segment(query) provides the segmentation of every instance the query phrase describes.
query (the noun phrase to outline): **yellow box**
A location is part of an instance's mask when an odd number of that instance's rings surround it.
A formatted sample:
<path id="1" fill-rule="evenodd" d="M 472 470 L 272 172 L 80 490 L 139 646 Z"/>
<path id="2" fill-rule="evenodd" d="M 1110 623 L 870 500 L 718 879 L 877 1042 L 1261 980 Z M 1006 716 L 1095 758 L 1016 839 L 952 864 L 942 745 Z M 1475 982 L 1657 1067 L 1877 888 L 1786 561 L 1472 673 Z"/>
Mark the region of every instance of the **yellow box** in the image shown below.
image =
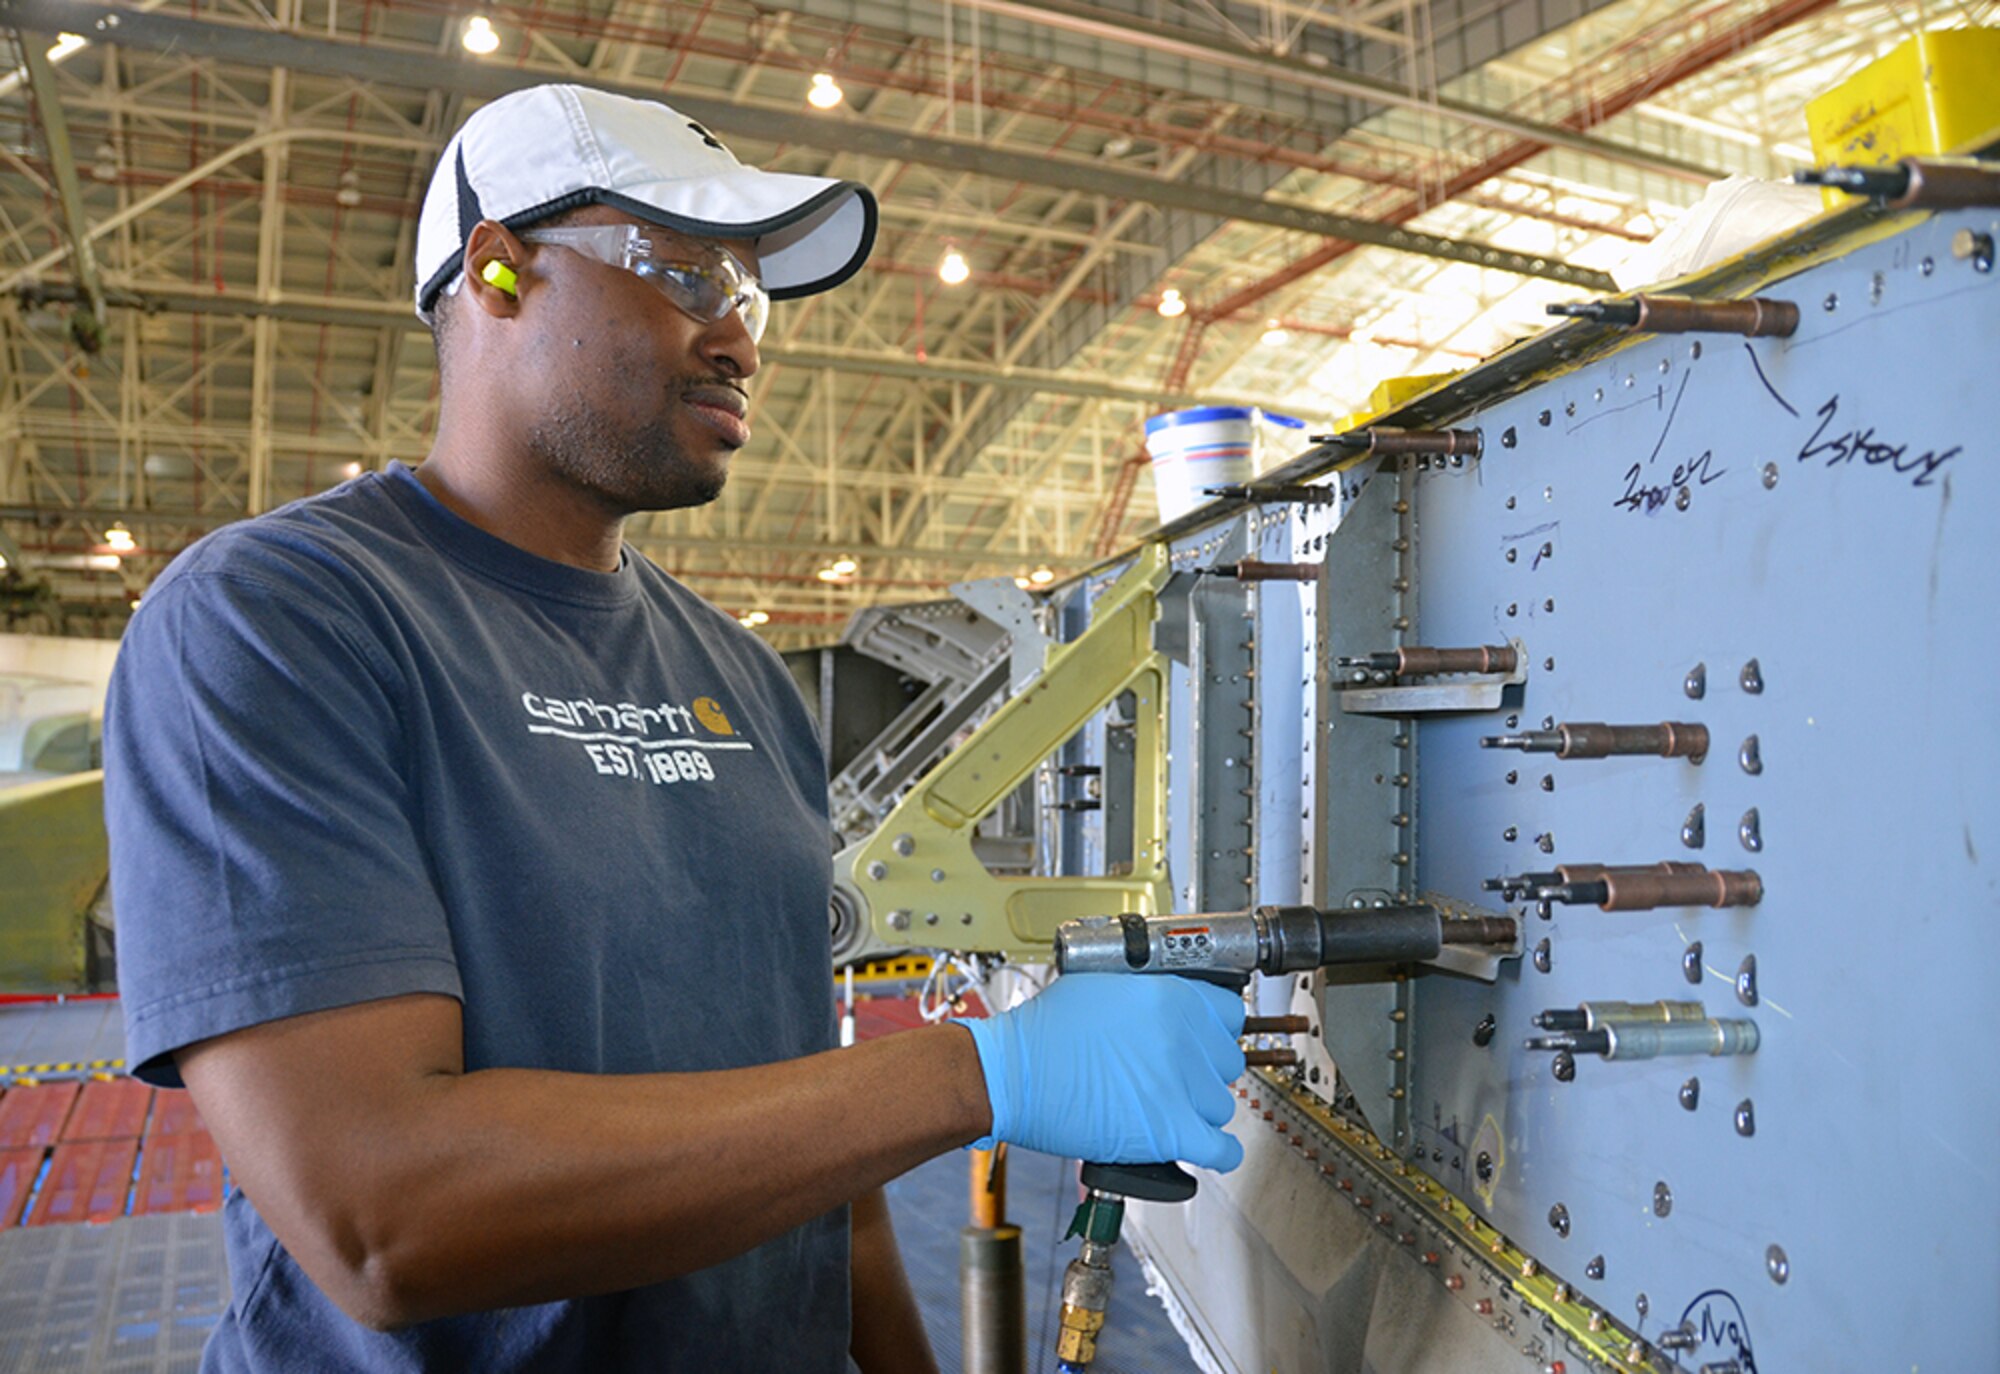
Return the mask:
<path id="1" fill-rule="evenodd" d="M 2000 125 L 2000 28 L 1937 29 L 1913 36 L 1844 82 L 1807 102 L 1806 113 L 1815 159 L 1821 164 L 1886 165 L 1905 157 L 1950 153 Z M 1845 203 L 1851 198 L 1831 188 L 1823 193 L 1829 205 Z"/>
<path id="2" fill-rule="evenodd" d="M 1342 433 L 1364 427 L 1375 417 L 1397 408 L 1459 374 L 1454 371 L 1431 374 L 1417 374 L 1386 379 L 1376 385 L 1363 409 L 1338 417 L 1333 432 Z"/>

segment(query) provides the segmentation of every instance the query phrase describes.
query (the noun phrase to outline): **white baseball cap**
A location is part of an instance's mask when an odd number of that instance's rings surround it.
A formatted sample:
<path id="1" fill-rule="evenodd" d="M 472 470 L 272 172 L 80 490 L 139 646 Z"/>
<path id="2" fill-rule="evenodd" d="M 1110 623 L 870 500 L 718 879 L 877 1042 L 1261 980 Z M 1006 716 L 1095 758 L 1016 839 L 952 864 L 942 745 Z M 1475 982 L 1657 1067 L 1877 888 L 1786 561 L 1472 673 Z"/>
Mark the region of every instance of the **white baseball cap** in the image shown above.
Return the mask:
<path id="1" fill-rule="evenodd" d="M 585 205 L 604 205 L 694 237 L 756 240 L 761 282 L 775 300 L 830 290 L 860 269 L 873 244 L 878 210 L 870 189 L 856 182 L 766 171 L 742 165 L 708 130 L 662 103 L 629 98 L 581 86 L 550 84 L 513 92 L 477 110 L 446 145 L 427 190 L 418 227 L 415 265 L 417 314 L 427 322 L 441 292 L 460 274 L 466 238 L 486 218 L 516 230 Z"/>

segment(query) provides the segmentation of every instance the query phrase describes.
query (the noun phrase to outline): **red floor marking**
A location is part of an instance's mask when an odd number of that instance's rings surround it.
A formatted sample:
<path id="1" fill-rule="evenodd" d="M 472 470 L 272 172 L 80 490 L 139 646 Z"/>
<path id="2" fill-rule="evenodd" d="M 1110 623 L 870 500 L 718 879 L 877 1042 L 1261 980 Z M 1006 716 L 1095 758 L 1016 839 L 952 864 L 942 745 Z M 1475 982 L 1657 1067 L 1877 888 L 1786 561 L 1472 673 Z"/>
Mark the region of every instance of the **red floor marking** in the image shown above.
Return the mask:
<path id="1" fill-rule="evenodd" d="M 31 1227 L 67 1223 L 108 1221 L 124 1215 L 138 1146 L 138 1140 L 83 1142 L 58 1146 L 26 1224 Z"/>
<path id="2" fill-rule="evenodd" d="M 91 1080 L 85 1084 L 60 1138 L 63 1142 L 138 1138 L 144 1128 L 153 1088 L 132 1078 L 115 1078 L 108 1080 Z"/>
<path id="3" fill-rule="evenodd" d="M 153 1099 L 152 1114 L 145 1133 L 147 1139 L 157 1136 L 181 1135 L 205 1130 L 188 1091 L 162 1088 L 156 1091 Z"/>
<path id="4" fill-rule="evenodd" d="M 903 1031 L 921 1027 L 926 1024 L 918 1007 L 916 998 L 857 998 L 854 1009 L 857 1041 L 864 1041 Z M 977 1018 L 987 1014 L 984 1006 L 976 994 L 967 994 L 965 1012 L 953 1014 Z"/>
<path id="5" fill-rule="evenodd" d="M 140 1174 L 132 1212 L 134 1216 L 181 1212 L 205 1213 L 220 1210 L 223 1198 L 223 1165 L 214 1142 L 205 1131 L 184 1135 L 155 1137 L 146 1141 L 140 1164 Z"/>
<path id="6" fill-rule="evenodd" d="M 856 1039 L 862 1042 L 924 1025 L 914 998 L 872 998 L 865 1000 L 857 999 L 854 1007 Z"/>
<path id="7" fill-rule="evenodd" d="M 79 1084 L 72 1081 L 11 1088 L 0 1100 L 0 1149 L 48 1145 L 57 1140 L 79 1091 Z"/>
<path id="8" fill-rule="evenodd" d="M 11 1227 L 18 1222 L 40 1169 L 46 1152 L 42 1148 L 0 1151 L 0 1228 Z"/>

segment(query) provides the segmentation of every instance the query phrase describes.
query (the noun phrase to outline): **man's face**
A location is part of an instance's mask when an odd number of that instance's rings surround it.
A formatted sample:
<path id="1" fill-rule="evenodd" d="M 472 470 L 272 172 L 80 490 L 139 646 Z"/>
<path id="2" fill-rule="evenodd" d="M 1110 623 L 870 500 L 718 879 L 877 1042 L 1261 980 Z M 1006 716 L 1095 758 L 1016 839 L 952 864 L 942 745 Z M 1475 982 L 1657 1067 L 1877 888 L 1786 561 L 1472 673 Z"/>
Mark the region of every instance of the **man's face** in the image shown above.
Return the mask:
<path id="1" fill-rule="evenodd" d="M 526 442 L 555 471 L 618 513 L 697 506 L 716 499 L 725 484 L 730 455 L 748 441 L 746 381 L 759 367 L 758 353 L 739 314 L 710 323 L 691 318 L 640 276 L 556 245 L 530 245 L 540 288 L 524 301 L 524 313 L 533 327 L 523 352 L 539 375 L 521 379 L 522 387 L 540 396 Z M 646 225 L 658 256 L 700 262 L 710 243 Z M 618 211 L 596 206 L 563 221 L 570 225 L 637 223 Z M 759 270 L 754 246 L 747 241 L 717 241 L 754 275 Z"/>

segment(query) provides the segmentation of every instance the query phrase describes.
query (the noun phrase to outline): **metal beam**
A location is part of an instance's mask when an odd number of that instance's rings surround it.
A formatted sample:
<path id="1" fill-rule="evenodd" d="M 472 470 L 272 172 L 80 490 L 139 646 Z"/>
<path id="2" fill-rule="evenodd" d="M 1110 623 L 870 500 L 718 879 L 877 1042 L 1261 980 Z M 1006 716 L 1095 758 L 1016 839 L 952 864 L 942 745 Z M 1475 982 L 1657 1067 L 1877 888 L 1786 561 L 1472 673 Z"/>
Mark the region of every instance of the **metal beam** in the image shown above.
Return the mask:
<path id="1" fill-rule="evenodd" d="M 937 137 L 675 92 L 672 100 L 679 111 L 723 132 L 777 145 L 799 145 L 974 173 L 997 180 L 1159 205 L 1560 282 L 1596 293 L 1616 290 L 1609 275 L 1551 260 L 1281 201 L 1124 170 L 990 147 L 976 141 Z M 275 67 L 417 90 L 446 90 L 488 99 L 546 81 L 555 74 L 438 57 L 433 53 L 355 44 L 71 0 L 0 0 L 0 25 L 73 31 L 105 43 L 163 53 L 190 53 L 253 67 Z M 646 99 L 658 99 L 658 89 L 626 83 L 599 83 L 606 89 Z"/>
<path id="2" fill-rule="evenodd" d="M 1704 185 L 1724 175 L 1719 171 L 1582 133 L 1572 127 L 1540 122 L 1448 95 L 1319 64 L 1304 58 L 1221 47 L 1218 37 L 1154 22 L 1140 16 L 1057 0 L 959 0 L 970 9 L 1090 36 L 1103 41 L 1133 45 L 1188 61 L 1259 75 L 1376 104 L 1448 116 L 1458 121 Z"/>
<path id="3" fill-rule="evenodd" d="M 85 353 L 95 353 L 102 344 L 104 318 L 103 293 L 97 264 L 84 211 L 72 147 L 52 65 L 46 53 L 47 37 L 23 28 L 16 33 L 49 156 L 64 220 L 85 318 L 81 325 L 72 320 L 72 335 Z"/>
<path id="4" fill-rule="evenodd" d="M 186 530 L 208 530 L 249 517 L 243 512 L 174 512 L 145 508 L 102 506 L 72 507 L 38 504 L 0 505 L 0 521 L 25 521 L 46 528 L 73 521 L 101 528 L 117 521 L 132 529 L 155 527 Z M 662 530 L 637 534 L 631 542 L 662 558 L 672 551 L 701 551 L 770 554 L 808 560 L 857 553 L 857 546 L 850 542 L 740 538 Z M 871 560 L 901 560 L 967 569 L 1012 568 L 1022 563 L 1017 552 L 950 547 L 886 546 L 860 545 L 858 552 Z M 1066 555 L 1050 552 L 1037 554 L 1035 559 L 1060 573 L 1082 568 L 1092 557 L 1085 553 Z"/>
<path id="5" fill-rule="evenodd" d="M 760 347 L 764 362 L 931 383 L 987 386 L 1088 399 L 1117 400 L 1168 408 L 1216 404 L 1253 406 L 1282 411 L 1286 407 L 1281 398 L 1215 391 L 1197 393 L 1009 365 L 984 364 L 975 360 L 918 359 L 898 353 L 779 344 L 774 342 Z M 262 301 L 246 296 L 167 290 L 131 291 L 111 287 L 106 293 L 105 304 L 146 314 L 175 313 L 246 318 L 374 330 L 393 328 L 428 333 L 427 327 L 400 305 L 332 304 L 290 299 Z M 80 287 L 70 282 L 20 288 L 14 293 L 26 308 L 45 302 L 72 302 L 80 295 Z"/>
<path id="6" fill-rule="evenodd" d="M 1830 7 L 1836 0 L 1779 0 L 1769 7 L 1678 49 L 1671 61 L 1655 70 L 1644 70 L 1619 88 L 1596 98 L 1568 118 L 1570 127 L 1581 128 L 1607 120 L 1721 61 L 1739 55 L 1772 34 Z M 1385 222 L 1403 223 L 1519 166 L 1544 150 L 1544 140 L 1525 140 L 1499 150 L 1476 165 L 1451 173 L 1438 185 L 1384 213 Z M 1212 320 L 1251 307 L 1292 282 L 1319 272 L 1354 252 L 1357 245 L 1327 242 L 1260 281 L 1254 282 L 1207 308 L 1203 314 Z"/>

